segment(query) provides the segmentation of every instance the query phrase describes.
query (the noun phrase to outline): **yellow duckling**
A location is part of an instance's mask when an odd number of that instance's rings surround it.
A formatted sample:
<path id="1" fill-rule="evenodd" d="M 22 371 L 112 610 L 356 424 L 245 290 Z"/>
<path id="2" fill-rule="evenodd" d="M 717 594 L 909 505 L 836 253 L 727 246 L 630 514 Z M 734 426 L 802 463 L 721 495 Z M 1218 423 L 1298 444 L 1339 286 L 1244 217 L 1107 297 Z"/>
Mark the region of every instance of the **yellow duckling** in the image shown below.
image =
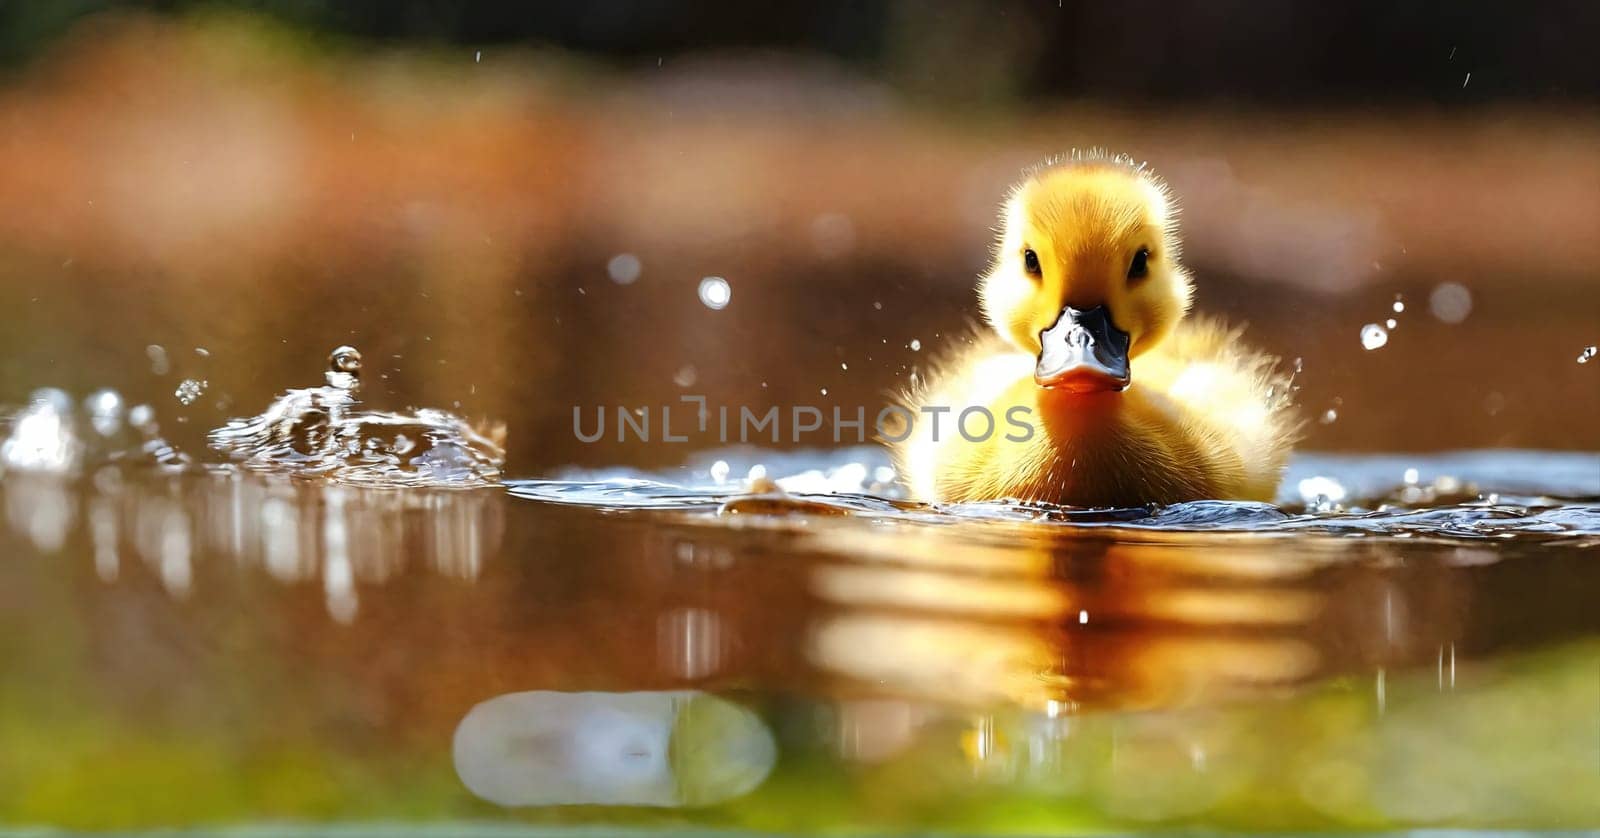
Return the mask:
<path id="1" fill-rule="evenodd" d="M 1211 320 L 1183 321 L 1192 296 L 1191 278 L 1181 264 L 1174 201 L 1162 180 L 1128 158 L 1092 153 L 1042 167 L 1013 189 L 1002 210 L 1000 235 L 992 267 L 979 283 L 982 311 L 996 335 L 981 338 L 905 399 L 916 420 L 910 435 L 895 445 L 896 460 L 914 495 L 925 500 L 960 501 L 1013 498 L 1079 506 L 1122 506 L 1213 498 L 1271 500 L 1299 426 L 1288 410 L 1288 384 L 1274 372 L 1275 359 L 1239 345 L 1238 334 Z"/>

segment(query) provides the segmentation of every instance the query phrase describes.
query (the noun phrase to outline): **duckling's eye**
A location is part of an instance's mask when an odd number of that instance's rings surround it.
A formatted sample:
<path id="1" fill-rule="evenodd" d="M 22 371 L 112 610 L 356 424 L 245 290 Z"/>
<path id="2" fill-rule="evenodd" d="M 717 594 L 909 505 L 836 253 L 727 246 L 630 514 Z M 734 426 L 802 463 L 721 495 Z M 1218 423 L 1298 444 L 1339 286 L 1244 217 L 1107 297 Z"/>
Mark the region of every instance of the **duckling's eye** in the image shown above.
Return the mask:
<path id="1" fill-rule="evenodd" d="M 1148 264 L 1149 252 L 1147 248 L 1140 248 L 1134 256 L 1128 269 L 1127 278 L 1130 280 L 1137 280 L 1142 279 L 1148 276 Z"/>
<path id="2" fill-rule="evenodd" d="M 1036 277 L 1041 275 L 1041 267 L 1036 253 L 1031 249 L 1025 249 L 1024 256 L 1025 269 L 1031 275 Z"/>

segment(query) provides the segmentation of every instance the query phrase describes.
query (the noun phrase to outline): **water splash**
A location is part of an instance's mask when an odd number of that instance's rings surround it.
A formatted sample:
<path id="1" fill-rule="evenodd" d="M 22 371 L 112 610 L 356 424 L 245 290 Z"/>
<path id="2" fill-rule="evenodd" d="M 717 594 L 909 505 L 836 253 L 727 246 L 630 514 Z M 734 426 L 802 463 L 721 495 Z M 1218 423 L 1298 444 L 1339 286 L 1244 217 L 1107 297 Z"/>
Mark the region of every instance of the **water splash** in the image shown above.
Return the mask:
<path id="1" fill-rule="evenodd" d="M 460 487 L 479 486 L 497 482 L 504 459 L 504 426 L 475 427 L 447 411 L 425 408 L 403 413 L 364 409 L 357 396 L 360 388 L 361 355 L 354 347 L 340 346 L 331 353 L 324 387 L 289 390 L 256 417 L 232 420 L 209 434 L 210 447 L 248 468 L 316 477 L 363 485 Z"/>

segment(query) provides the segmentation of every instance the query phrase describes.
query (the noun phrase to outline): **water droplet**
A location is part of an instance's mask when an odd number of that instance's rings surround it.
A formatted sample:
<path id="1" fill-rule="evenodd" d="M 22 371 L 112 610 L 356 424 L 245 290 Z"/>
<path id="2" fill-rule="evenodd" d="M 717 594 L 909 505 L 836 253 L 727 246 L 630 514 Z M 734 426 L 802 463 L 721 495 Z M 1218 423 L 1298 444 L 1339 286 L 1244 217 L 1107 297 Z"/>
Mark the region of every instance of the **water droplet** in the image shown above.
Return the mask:
<path id="1" fill-rule="evenodd" d="M 710 476 L 716 484 L 723 484 L 726 480 L 730 471 L 730 464 L 723 460 L 718 460 L 713 463 L 709 470 Z"/>
<path id="2" fill-rule="evenodd" d="M 843 370 L 847 371 L 848 369 L 848 364 L 843 362 L 841 362 L 841 370 Z"/>
<path id="3" fill-rule="evenodd" d="M 361 367 L 361 357 L 359 351 L 348 345 L 337 347 L 330 355 L 329 360 L 330 369 L 336 372 L 341 372 L 359 375 Z"/>
<path id="4" fill-rule="evenodd" d="M 1363 347 L 1369 351 L 1381 348 L 1388 342 L 1388 333 L 1383 327 L 1375 323 L 1369 323 L 1362 328 L 1360 337 Z"/>
<path id="5" fill-rule="evenodd" d="M 674 375 L 673 380 L 676 385 L 687 388 L 694 385 L 697 379 L 697 369 L 692 365 L 684 365 Z"/>
<path id="6" fill-rule="evenodd" d="M 328 385 L 341 390 L 354 390 L 358 388 L 362 361 L 359 351 L 347 344 L 333 350 L 329 357 L 329 368 L 325 376 Z"/>
<path id="7" fill-rule="evenodd" d="M 1413 467 L 1405 469 L 1403 475 L 1403 481 L 1408 485 L 1415 485 L 1419 479 L 1419 470 Z"/>
<path id="8" fill-rule="evenodd" d="M 1582 350 L 1577 358 L 1577 363 L 1582 364 L 1586 364 L 1600 353 L 1600 348 L 1594 345 L 1590 345 Z"/>
<path id="9" fill-rule="evenodd" d="M 828 393 L 828 389 L 824 387 L 820 389 L 820 394 L 826 396 Z"/>
<path id="10" fill-rule="evenodd" d="M 185 405 L 191 404 L 200 397 L 208 385 L 207 381 L 200 379 L 189 378 L 183 380 L 176 389 L 175 394 L 179 402 Z"/>
<path id="11" fill-rule="evenodd" d="M 883 309 L 883 304 L 879 301 L 873 301 L 873 309 L 880 311 Z"/>
<path id="12" fill-rule="evenodd" d="M 1330 408 L 1323 413 L 1320 419 L 1320 423 L 1325 425 L 1332 424 L 1338 420 L 1338 411 Z"/>
<path id="13" fill-rule="evenodd" d="M 168 374 L 170 367 L 168 356 L 164 347 L 154 344 L 146 346 L 146 353 L 150 363 L 151 371 L 154 375 L 161 376 Z"/>
<path id="14" fill-rule="evenodd" d="M 1399 295 L 1396 295 L 1396 298 L 1392 306 L 1392 310 L 1396 313 L 1403 313 L 1405 310 L 1405 305 Z"/>
<path id="15" fill-rule="evenodd" d="M 1445 282 L 1435 287 L 1430 294 L 1429 301 L 1430 312 L 1440 321 L 1453 324 L 1462 322 L 1470 313 L 1473 304 L 1471 291 L 1459 283 Z"/>
<path id="16" fill-rule="evenodd" d="M 85 408 L 90 418 L 91 427 L 102 436 L 111 436 L 121 429 L 123 418 L 123 399 L 116 391 L 108 388 L 97 390 L 85 399 Z"/>
<path id="17" fill-rule="evenodd" d="M 1392 330 L 1397 327 L 1397 320 L 1393 318 L 1388 318 L 1385 323 L 1386 328 Z"/>
<path id="18" fill-rule="evenodd" d="M 718 276 L 707 276 L 702 279 L 699 285 L 698 292 L 699 298 L 704 305 L 714 310 L 720 310 L 725 308 L 731 300 L 731 286 L 725 278 Z"/>
<path id="19" fill-rule="evenodd" d="M 912 351 L 920 351 L 922 345 L 920 340 L 914 339 L 910 342 L 909 346 Z"/>
<path id="20" fill-rule="evenodd" d="M 612 281 L 621 285 L 631 284 L 637 280 L 642 272 L 642 263 L 638 257 L 631 253 L 621 253 L 612 257 L 607 264 L 607 272 Z"/>

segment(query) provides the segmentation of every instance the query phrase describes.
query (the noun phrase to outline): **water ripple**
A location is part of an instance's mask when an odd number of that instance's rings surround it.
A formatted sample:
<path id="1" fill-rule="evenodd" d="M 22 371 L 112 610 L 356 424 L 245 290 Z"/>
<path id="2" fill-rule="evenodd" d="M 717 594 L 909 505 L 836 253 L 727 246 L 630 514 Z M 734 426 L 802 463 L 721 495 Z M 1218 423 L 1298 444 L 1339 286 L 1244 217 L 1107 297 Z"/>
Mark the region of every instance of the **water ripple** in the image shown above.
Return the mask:
<path id="1" fill-rule="evenodd" d="M 1503 450 L 1433 455 L 1342 456 L 1310 454 L 1297 458 L 1288 470 L 1277 504 L 1202 500 L 1161 507 L 1086 509 L 1012 501 L 953 504 L 923 504 L 903 499 L 881 450 L 863 447 L 823 453 L 763 452 L 746 448 L 712 453 L 671 474 L 620 470 L 571 472 L 561 479 L 508 481 L 511 495 L 538 501 L 614 510 L 650 510 L 708 514 L 806 514 L 856 515 L 918 524 L 1037 524 L 1085 529 L 1195 533 L 1311 533 L 1329 536 L 1375 536 L 1463 540 L 1600 538 L 1600 457 L 1593 454 Z"/>

